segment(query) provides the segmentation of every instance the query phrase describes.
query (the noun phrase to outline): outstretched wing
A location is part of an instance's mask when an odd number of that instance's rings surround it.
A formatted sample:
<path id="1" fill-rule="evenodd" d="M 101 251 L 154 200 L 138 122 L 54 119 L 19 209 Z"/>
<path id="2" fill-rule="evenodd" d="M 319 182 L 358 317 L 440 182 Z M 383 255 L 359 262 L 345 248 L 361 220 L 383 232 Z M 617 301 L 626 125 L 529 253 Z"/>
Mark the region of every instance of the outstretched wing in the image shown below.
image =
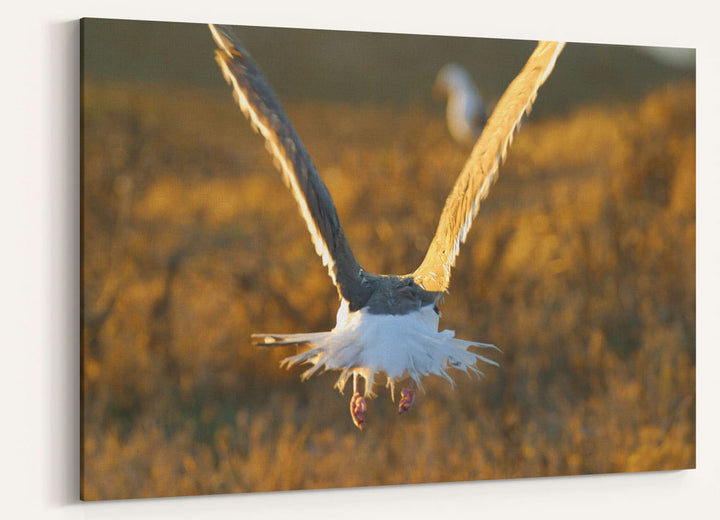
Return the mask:
<path id="1" fill-rule="evenodd" d="M 337 212 L 331 197 L 288 117 L 259 68 L 235 37 L 229 28 L 210 24 L 209 28 L 218 47 L 216 59 L 227 81 L 233 88 L 235 98 L 242 111 L 250 121 L 254 129 L 265 138 L 266 147 L 274 159 L 287 186 L 291 189 L 310 232 L 315 249 L 328 269 L 331 278 L 342 296 L 351 303 L 363 298 L 364 289 L 361 283 L 361 268 L 353 254 L 342 229 Z"/>
<path id="2" fill-rule="evenodd" d="M 540 42 L 523 69 L 506 90 L 498 103 L 473 149 L 447 200 L 440 218 L 439 224 L 422 264 L 413 274 L 415 281 L 428 291 L 448 291 L 450 271 L 458 254 L 460 246 L 464 241 L 479 207 L 480 201 L 486 197 L 490 186 L 496 178 L 499 166 L 504 159 L 507 149 L 525 114 L 529 112 L 539 89 L 552 70 L 564 43 L 552 42 Z"/>

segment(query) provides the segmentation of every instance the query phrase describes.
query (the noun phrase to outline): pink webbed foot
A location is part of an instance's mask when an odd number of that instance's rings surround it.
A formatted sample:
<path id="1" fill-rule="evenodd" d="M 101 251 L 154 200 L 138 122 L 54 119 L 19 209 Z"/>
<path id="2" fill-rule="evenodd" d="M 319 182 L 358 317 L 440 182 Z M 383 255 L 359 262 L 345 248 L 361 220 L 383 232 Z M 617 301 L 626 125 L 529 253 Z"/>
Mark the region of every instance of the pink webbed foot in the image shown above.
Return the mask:
<path id="1" fill-rule="evenodd" d="M 350 409 L 352 418 L 355 425 L 362 431 L 364 427 L 365 414 L 367 409 L 367 403 L 364 397 L 356 392 L 353 396 L 350 403 Z"/>
<path id="2" fill-rule="evenodd" d="M 412 405 L 414 401 L 415 392 L 412 386 L 402 388 L 401 393 L 401 398 L 399 402 L 398 409 L 398 414 L 401 414 L 409 410 Z"/>

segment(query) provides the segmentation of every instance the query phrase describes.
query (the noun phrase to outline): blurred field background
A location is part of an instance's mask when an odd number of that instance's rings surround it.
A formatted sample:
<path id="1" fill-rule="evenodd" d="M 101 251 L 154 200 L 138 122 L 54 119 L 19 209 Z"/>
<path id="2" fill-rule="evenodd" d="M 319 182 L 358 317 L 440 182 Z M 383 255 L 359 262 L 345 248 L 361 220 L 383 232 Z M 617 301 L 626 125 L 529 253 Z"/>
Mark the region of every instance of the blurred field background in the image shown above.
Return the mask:
<path id="1" fill-rule="evenodd" d="M 82 496 L 89 500 L 692 468 L 695 461 L 695 69 L 671 67 L 632 47 L 569 44 L 517 138 L 458 259 L 440 325 L 462 338 L 491 342 L 503 349 L 481 380 L 458 375 L 456 388 L 430 377 L 411 412 L 399 418 L 386 391 L 370 402 L 366 430 L 359 433 L 349 420 L 348 399 L 332 388 L 337 374 L 328 373 L 300 383 L 300 368 L 281 370 L 277 362 L 293 352 L 260 350 L 249 345 L 250 333 L 328 331 L 334 324 L 338 298 L 289 193 L 262 145 L 238 110 L 213 61 L 211 37 L 202 25 L 88 20 L 83 21 L 82 208 Z M 409 273 L 418 265 L 433 234 L 447 195 L 469 152 L 449 139 L 442 106 L 429 99 L 435 72 L 447 60 L 468 66 L 492 105 L 529 55 L 535 42 L 241 28 L 236 31 L 270 78 L 331 192 L 350 242 L 362 266 L 373 272 Z"/>

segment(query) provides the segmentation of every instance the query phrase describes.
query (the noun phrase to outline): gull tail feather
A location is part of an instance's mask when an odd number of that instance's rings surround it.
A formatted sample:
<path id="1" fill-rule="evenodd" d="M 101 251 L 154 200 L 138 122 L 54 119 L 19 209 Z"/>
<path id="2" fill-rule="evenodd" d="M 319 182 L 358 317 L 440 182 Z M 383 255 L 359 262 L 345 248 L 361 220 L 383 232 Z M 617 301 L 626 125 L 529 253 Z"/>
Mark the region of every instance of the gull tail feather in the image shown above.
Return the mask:
<path id="1" fill-rule="evenodd" d="M 251 335 L 251 340 L 253 345 L 263 347 L 290 346 L 296 345 L 300 346 L 312 344 L 323 339 L 329 332 L 318 332 L 315 333 L 281 334 L 267 334 L 257 333 Z"/>

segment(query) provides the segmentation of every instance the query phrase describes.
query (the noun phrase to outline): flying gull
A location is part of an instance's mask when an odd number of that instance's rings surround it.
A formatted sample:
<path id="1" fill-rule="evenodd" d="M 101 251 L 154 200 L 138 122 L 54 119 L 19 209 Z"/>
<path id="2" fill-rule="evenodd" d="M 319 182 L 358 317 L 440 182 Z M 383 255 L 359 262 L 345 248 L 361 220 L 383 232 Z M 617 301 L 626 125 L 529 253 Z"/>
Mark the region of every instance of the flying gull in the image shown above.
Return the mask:
<path id="1" fill-rule="evenodd" d="M 468 146 L 474 145 L 479 137 L 487 121 L 486 106 L 468 71 L 458 63 L 450 63 L 443 66 L 438 73 L 433 88 L 433 93 L 437 96 L 447 98 L 446 118 L 449 131 L 452 136 L 458 143 Z"/>
<path id="2" fill-rule="evenodd" d="M 331 331 L 293 334 L 252 334 L 252 342 L 259 346 L 302 346 L 307 350 L 283 360 L 282 365 L 310 364 L 302 376 L 304 380 L 319 371 L 334 370 L 341 372 L 335 386 L 342 392 L 351 375 L 353 380 L 353 394 L 350 404 L 351 415 L 356 427 L 363 429 L 368 399 L 376 395 L 373 390 L 375 374 L 384 373 L 393 400 L 396 382 L 410 379 L 401 392 L 397 412 L 404 413 L 413 404 L 416 386 L 421 387 L 422 378 L 433 373 L 454 382 L 447 371 L 451 368 L 480 375 L 478 361 L 498 365 L 469 347 L 494 348 L 493 345 L 454 338 L 454 331 L 438 330 L 440 313 L 437 305 L 449 289 L 450 271 L 482 201 L 487 195 L 514 134 L 535 99 L 537 91 L 549 75 L 564 44 L 555 42 L 540 42 L 523 69 L 501 98 L 447 199 L 437 229 L 422 263 L 413 273 L 404 275 L 380 275 L 367 272 L 359 265 L 344 234 L 332 199 L 287 115 L 258 67 L 229 28 L 210 24 L 210 30 L 217 45 L 216 60 L 233 91 L 237 103 L 256 131 L 265 139 L 266 145 L 294 196 L 311 235 L 312 241 L 338 291 L 340 302 L 336 325 Z M 364 391 L 360 393 L 361 377 L 364 381 Z"/>

